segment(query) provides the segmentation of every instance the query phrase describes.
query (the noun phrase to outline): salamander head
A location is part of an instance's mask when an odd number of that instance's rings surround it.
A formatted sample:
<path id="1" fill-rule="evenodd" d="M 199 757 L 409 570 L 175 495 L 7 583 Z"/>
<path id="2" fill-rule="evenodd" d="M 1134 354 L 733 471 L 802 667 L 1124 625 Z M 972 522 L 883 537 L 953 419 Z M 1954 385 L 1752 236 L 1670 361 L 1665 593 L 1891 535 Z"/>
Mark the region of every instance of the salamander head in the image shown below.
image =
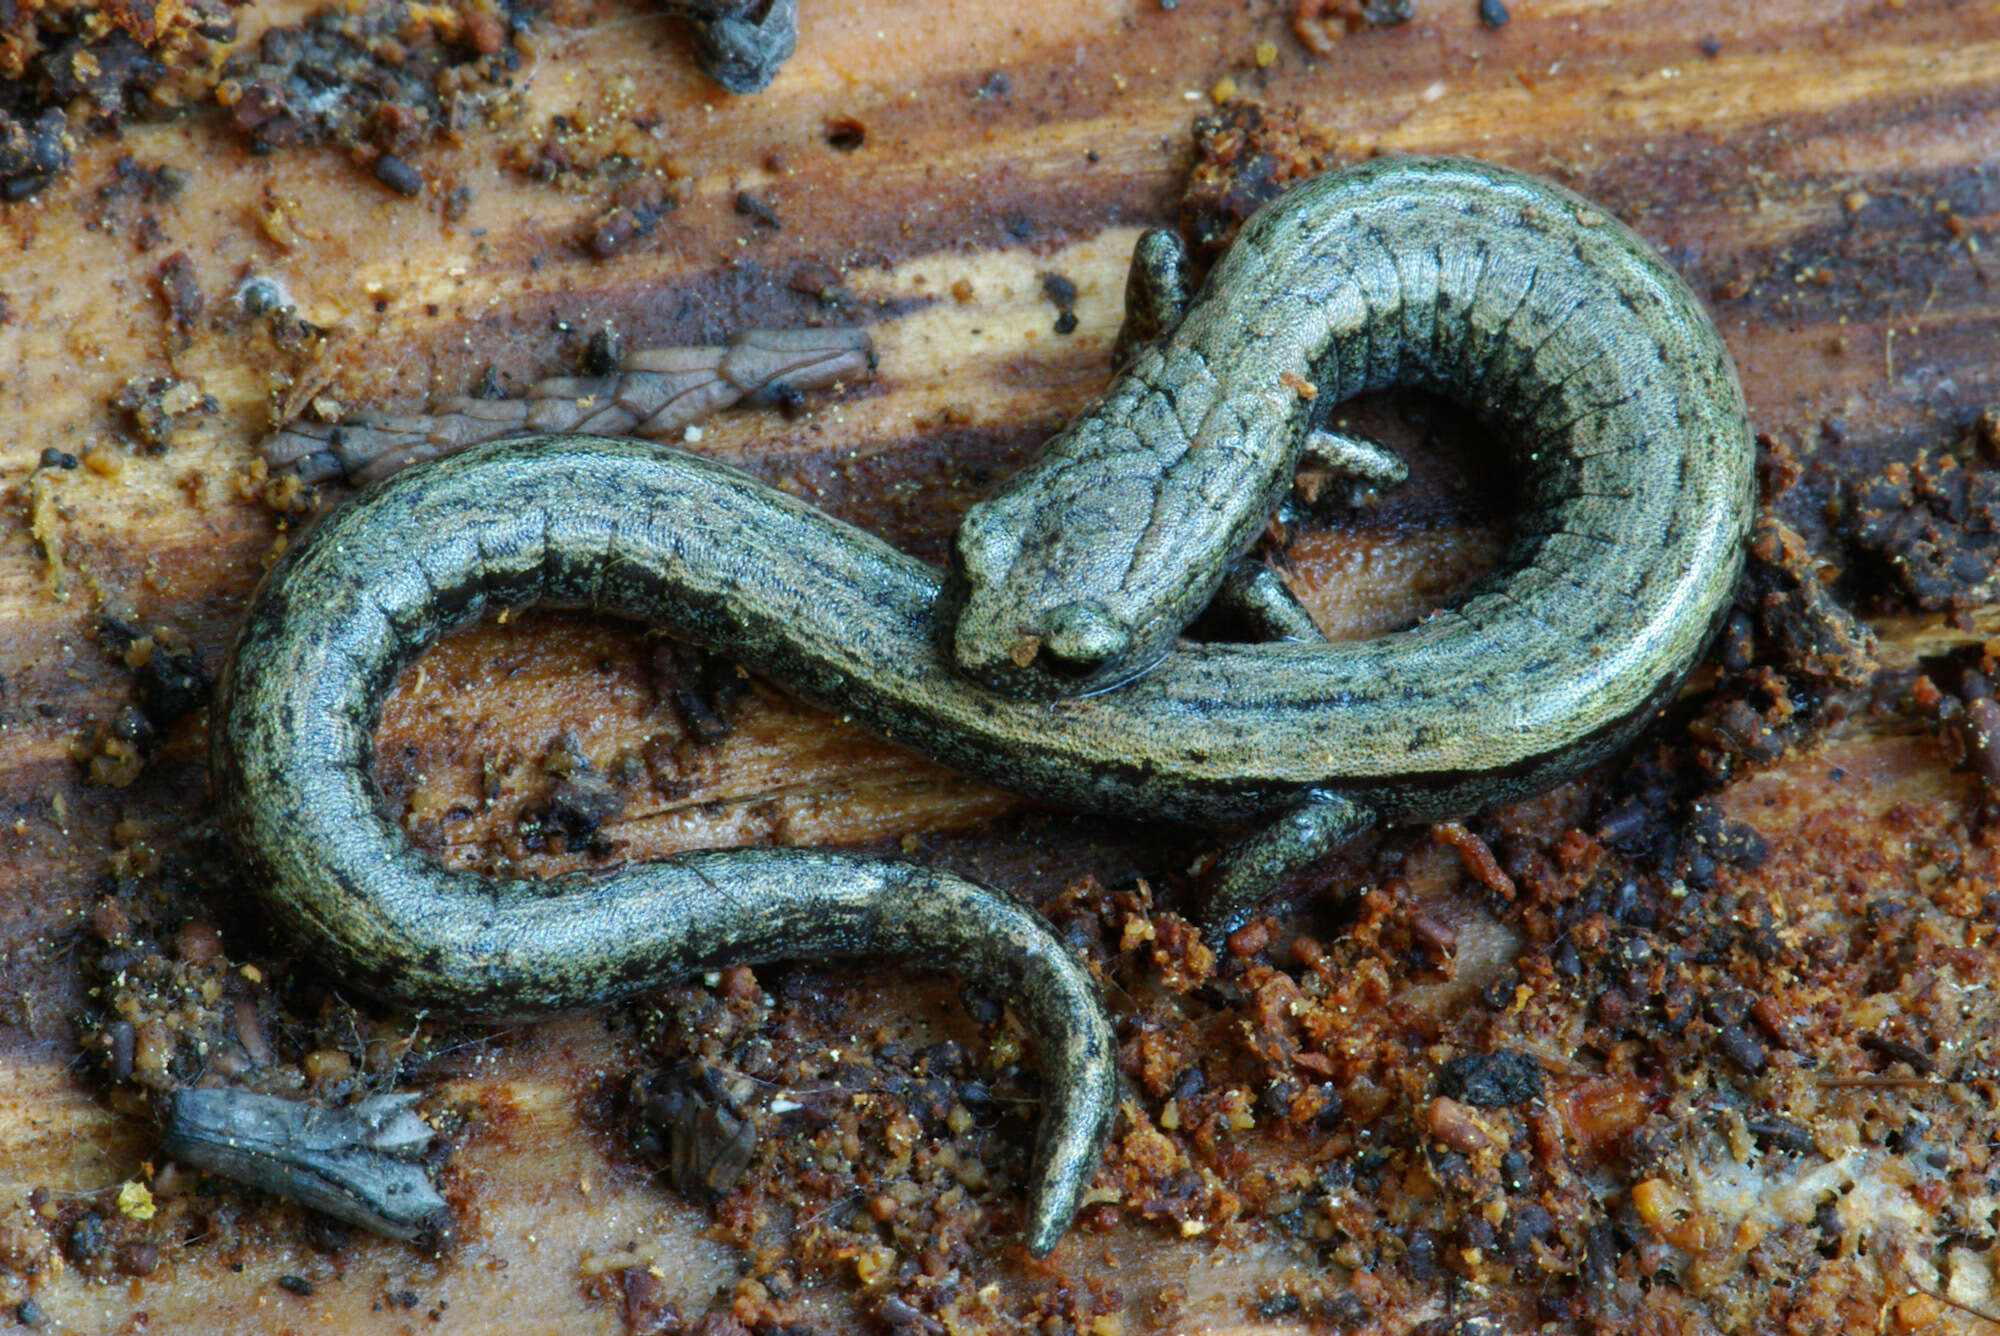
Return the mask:
<path id="1" fill-rule="evenodd" d="M 1106 559 L 1103 545 L 1086 554 L 1059 529 L 1031 526 L 1026 542 L 999 512 L 981 509 L 969 516 L 954 540 L 944 606 L 950 656 L 961 671 L 987 687 L 1013 696 L 1039 699 L 1086 694 L 1115 686 L 1136 674 L 1131 662 L 1135 641 L 1132 628 L 1114 607 L 1122 566 Z"/>

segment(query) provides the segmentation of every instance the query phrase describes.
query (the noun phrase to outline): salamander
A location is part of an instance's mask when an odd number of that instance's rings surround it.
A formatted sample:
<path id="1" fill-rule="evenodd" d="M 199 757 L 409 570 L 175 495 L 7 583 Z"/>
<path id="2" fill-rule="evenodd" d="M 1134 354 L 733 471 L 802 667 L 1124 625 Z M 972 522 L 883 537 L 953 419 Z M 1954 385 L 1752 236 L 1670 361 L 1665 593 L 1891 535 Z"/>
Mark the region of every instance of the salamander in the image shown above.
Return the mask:
<path id="1" fill-rule="evenodd" d="M 1313 717 L 1322 783 L 1224 861 L 1208 915 L 1219 930 L 1237 923 L 1281 876 L 1378 819 L 1419 816 L 1439 805 L 1416 794 L 1450 792 L 1461 809 L 1476 808 L 1582 768 L 1636 728 L 1693 664 L 1731 600 L 1753 503 L 1754 446 L 1736 370 L 1719 335 L 1689 288 L 1641 237 L 1586 199 L 1552 183 L 1491 164 L 1437 157 L 1388 157 L 1305 180 L 1255 214 L 1190 303 L 1183 244 L 1164 229 L 1142 235 L 1131 268 L 1121 372 L 1101 400 L 1048 442 L 1038 457 L 967 514 L 954 539 L 944 619 L 950 656 L 972 678 L 1011 696 L 1055 699 L 1118 687 L 1160 664 L 1191 619 L 1220 595 L 1267 636 L 1311 643 L 1318 631 L 1272 570 L 1243 558 L 1307 454 L 1369 484 L 1398 481 L 1402 463 L 1373 443 L 1325 428 L 1334 405 L 1365 392 L 1400 385 L 1434 391 L 1472 410 L 1515 464 L 1524 503 L 1500 570 L 1416 628 L 1345 646 L 1268 648 L 1239 686 L 1238 709 L 1269 717 L 1256 747 Z"/>
<path id="2" fill-rule="evenodd" d="M 509 1014 L 604 1002 L 707 967 L 788 956 L 892 953 L 950 965 L 1019 997 L 1040 1038 L 1048 1079 L 1027 1238 L 1035 1252 L 1052 1247 L 1087 1185 L 1116 1091 L 1109 1029 L 1089 977 L 1034 916 L 1005 897 L 938 871 L 805 849 L 716 851 L 536 883 L 445 871 L 383 814 L 370 772 L 372 732 L 397 671 L 441 633 L 484 612 L 542 602 L 638 618 L 723 654 L 866 727 L 962 770 L 1051 803 L 1145 819 L 1264 823 L 1230 854 L 1208 927 L 1226 933 L 1285 871 L 1380 820 L 1432 820 L 1547 787 L 1626 742 L 1674 690 L 1729 605 L 1752 505 L 1752 447 L 1741 393 L 1722 342 L 1683 283 L 1631 233 L 1573 194 L 1496 167 L 1425 158 L 1387 161 L 1305 183 L 1258 215 L 1183 317 L 1170 241 L 1140 245 L 1130 365 L 1105 400 L 961 530 L 948 575 L 723 464 L 637 441 L 550 435 L 481 445 L 401 472 L 324 518 L 287 551 L 261 586 L 218 688 L 211 756 L 225 821 L 273 912 L 343 977 L 382 996 Z M 1335 645 L 1302 634 L 1245 645 L 1175 641 L 1181 623 L 1216 591 L 1306 445 L 1367 477 L 1396 472 L 1375 446 L 1316 431 L 1303 385 L 1328 384 L 1327 402 L 1385 384 L 1425 384 L 1462 398 L 1512 444 L 1528 501 L 1508 565 L 1459 604 L 1402 633 Z M 1057 666 L 1055 689 L 1019 674 Z M 1274 580 L 1236 586 L 1269 602 Z M 1045 612 L 1096 603 L 1069 623 Z M 1299 626 L 1280 598 L 1271 625 Z"/>

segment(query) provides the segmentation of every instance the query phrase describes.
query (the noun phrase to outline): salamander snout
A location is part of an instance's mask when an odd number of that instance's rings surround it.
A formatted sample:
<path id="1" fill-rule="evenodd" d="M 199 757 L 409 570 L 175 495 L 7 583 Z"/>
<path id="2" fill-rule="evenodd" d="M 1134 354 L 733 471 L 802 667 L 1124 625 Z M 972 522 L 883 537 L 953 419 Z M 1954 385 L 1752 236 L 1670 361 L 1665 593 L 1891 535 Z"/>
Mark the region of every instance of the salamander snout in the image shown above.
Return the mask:
<path id="1" fill-rule="evenodd" d="M 1038 617 L 995 619 L 983 608 L 965 610 L 959 618 L 951 636 L 952 656 L 963 672 L 986 687 L 1017 698 L 1046 700 L 1091 693 L 1115 685 L 1132 675 L 1124 665 L 1135 639 L 1128 625 L 1097 600 L 1079 600 L 1063 604 Z"/>
<path id="2" fill-rule="evenodd" d="M 967 515 L 953 540 L 939 608 L 948 656 L 960 672 L 990 689 L 1015 698 L 1049 700 L 1106 690 L 1134 675 L 1130 661 L 1141 641 L 1133 623 L 1119 610 L 1117 589 L 1126 564 L 1103 556 L 1125 550 L 1124 533 L 1107 531 L 1101 515 L 1072 505 L 1052 516 L 1022 516 L 989 502 Z M 1117 509 L 1144 513 L 1136 505 Z"/>
<path id="3" fill-rule="evenodd" d="M 1068 603 L 1051 610 L 1044 619 L 1039 652 L 1050 670 L 1064 677 L 1088 680 L 1108 665 L 1123 658 L 1131 644 L 1131 631 L 1097 600 L 1084 600 Z"/>

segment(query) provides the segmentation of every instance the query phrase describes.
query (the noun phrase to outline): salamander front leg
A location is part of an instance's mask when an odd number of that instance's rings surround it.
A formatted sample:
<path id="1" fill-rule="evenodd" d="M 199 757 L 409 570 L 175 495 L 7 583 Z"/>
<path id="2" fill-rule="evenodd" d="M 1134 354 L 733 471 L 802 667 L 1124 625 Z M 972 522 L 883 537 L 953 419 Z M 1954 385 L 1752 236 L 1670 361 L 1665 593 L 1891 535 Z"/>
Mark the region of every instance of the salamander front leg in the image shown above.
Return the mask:
<path id="1" fill-rule="evenodd" d="M 1247 555 L 1237 560 L 1212 599 L 1211 607 L 1242 627 L 1251 641 L 1323 641 L 1323 634 L 1278 571 L 1257 556 Z"/>
<path id="2" fill-rule="evenodd" d="M 1279 519 L 1287 525 L 1296 522 L 1300 515 L 1339 502 L 1358 508 L 1374 493 L 1400 485 L 1408 479 L 1408 467 L 1398 455 L 1374 441 L 1348 433 L 1316 427 L 1309 431 L 1301 447 L 1301 461 L 1315 463 L 1333 472 L 1335 484 L 1346 483 L 1345 488 L 1336 486 L 1299 500 L 1298 490 L 1279 507 Z"/>
<path id="3" fill-rule="evenodd" d="M 1359 485 L 1381 489 L 1399 485 L 1408 479 L 1408 467 L 1398 455 L 1380 444 L 1362 437 L 1321 427 L 1309 432 L 1302 446 L 1303 457 L 1320 463 L 1342 477 L 1352 479 Z"/>
<path id="4" fill-rule="evenodd" d="M 1211 944 L 1219 944 L 1244 924 L 1284 878 L 1362 833 L 1375 822 L 1375 812 L 1343 796 L 1328 792 L 1316 792 L 1264 828 L 1224 852 L 1211 885 L 1203 932 Z"/>
<path id="5" fill-rule="evenodd" d="M 1157 227 L 1142 234 L 1136 243 L 1128 272 L 1124 318 L 1113 348 L 1113 368 L 1123 367 L 1140 347 L 1172 331 L 1180 323 L 1190 299 L 1187 245 L 1176 231 Z"/>
<path id="6" fill-rule="evenodd" d="M 1277 571 L 1255 555 L 1245 555 L 1235 563 L 1214 596 L 1212 607 L 1242 624 L 1251 640 L 1318 641 L 1325 637 Z M 1303 455 L 1333 470 L 1337 476 L 1352 483 L 1346 500 L 1358 506 L 1364 493 L 1402 483 L 1408 476 L 1407 466 L 1396 454 L 1365 438 L 1314 428 L 1302 445 Z M 1290 524 L 1297 506 L 1288 500 L 1280 509 L 1280 518 Z M 1139 258 L 1135 252 L 1135 278 Z"/>

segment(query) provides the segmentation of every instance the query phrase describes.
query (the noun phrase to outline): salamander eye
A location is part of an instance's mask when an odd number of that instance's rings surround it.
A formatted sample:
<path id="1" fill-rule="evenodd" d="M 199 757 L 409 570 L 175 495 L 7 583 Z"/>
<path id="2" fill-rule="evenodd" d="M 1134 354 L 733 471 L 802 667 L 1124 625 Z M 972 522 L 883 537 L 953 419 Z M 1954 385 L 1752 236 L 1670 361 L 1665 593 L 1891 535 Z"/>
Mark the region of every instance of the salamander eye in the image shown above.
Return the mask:
<path id="1" fill-rule="evenodd" d="M 1002 527 L 983 522 L 977 514 L 967 517 L 953 538 L 952 551 L 959 570 L 974 584 L 990 585 L 999 583 L 1010 569 L 1018 549 L 1016 539 Z"/>
<path id="2" fill-rule="evenodd" d="M 1044 620 L 1045 632 L 1040 650 L 1051 659 L 1050 667 L 1067 675 L 1082 677 L 1093 675 L 1126 653 L 1131 641 L 1129 630 L 1099 602 L 1091 600 L 1070 603 L 1051 610 Z"/>

